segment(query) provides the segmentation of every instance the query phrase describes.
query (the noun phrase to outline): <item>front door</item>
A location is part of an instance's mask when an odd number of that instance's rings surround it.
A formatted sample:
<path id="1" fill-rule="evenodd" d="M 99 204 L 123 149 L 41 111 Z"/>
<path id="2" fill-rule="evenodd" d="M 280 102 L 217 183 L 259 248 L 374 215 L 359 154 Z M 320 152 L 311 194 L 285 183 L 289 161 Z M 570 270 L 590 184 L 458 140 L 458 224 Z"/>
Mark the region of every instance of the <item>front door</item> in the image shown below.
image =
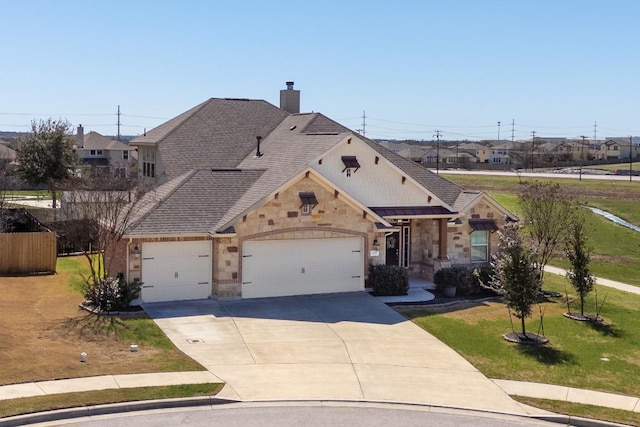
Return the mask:
<path id="1" fill-rule="evenodd" d="M 386 265 L 399 265 L 400 257 L 400 236 L 399 232 L 394 232 L 386 236 Z"/>

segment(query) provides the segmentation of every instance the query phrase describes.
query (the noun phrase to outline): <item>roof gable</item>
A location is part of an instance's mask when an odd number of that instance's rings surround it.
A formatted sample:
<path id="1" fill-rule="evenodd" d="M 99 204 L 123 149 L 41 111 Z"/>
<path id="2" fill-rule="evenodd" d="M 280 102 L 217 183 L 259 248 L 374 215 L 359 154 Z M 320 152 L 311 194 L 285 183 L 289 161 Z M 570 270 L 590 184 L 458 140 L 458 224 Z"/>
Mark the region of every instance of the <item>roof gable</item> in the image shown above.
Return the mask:
<path id="1" fill-rule="evenodd" d="M 451 207 L 462 190 L 463 188 L 432 172 L 423 166 L 392 152 L 370 140 L 365 138 L 361 138 L 362 141 L 380 154 L 391 163 L 409 176 L 420 185 L 446 203 Z"/>

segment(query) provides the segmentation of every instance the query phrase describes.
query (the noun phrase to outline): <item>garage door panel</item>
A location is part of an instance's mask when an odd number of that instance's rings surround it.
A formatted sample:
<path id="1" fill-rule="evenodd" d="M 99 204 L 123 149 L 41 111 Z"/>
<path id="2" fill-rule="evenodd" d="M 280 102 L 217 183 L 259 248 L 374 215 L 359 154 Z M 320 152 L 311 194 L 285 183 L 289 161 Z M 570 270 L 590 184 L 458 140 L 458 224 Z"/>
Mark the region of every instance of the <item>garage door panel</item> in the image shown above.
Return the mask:
<path id="1" fill-rule="evenodd" d="M 188 241 L 186 242 L 144 242 L 142 252 L 142 279 L 143 283 L 142 298 L 145 302 L 152 302 L 208 298 L 211 293 L 211 241 Z"/>
<path id="2" fill-rule="evenodd" d="M 361 237 L 348 238 L 291 240 L 280 240 L 245 242 L 243 246 L 243 279 L 242 292 L 243 298 L 248 298 L 355 291 L 364 290 L 364 274 L 363 241 Z"/>

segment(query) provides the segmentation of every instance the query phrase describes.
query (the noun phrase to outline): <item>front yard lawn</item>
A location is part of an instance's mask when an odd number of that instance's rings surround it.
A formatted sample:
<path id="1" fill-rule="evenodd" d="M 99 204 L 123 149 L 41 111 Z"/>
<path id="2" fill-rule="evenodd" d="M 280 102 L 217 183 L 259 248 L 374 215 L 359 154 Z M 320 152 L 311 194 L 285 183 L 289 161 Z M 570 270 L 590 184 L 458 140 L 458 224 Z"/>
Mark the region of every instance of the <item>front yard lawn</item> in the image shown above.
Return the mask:
<path id="1" fill-rule="evenodd" d="M 19 277 L 0 277 L 0 381 L 0 385 L 26 382 L 101 375 L 171 371 L 203 370 L 203 367 L 177 350 L 149 318 L 131 319 L 116 317 L 97 317 L 79 309 L 78 304 L 84 299 L 78 290 L 80 283 L 80 274 L 87 274 L 85 266 L 87 261 L 82 257 L 58 258 L 58 273 L 54 275 Z M 88 354 L 86 363 L 80 363 L 80 355 L 83 351 Z M 130 344 L 138 344 L 138 352 L 129 352 Z"/>
<path id="2" fill-rule="evenodd" d="M 637 380 L 640 369 L 640 318 L 637 311 L 640 306 L 640 296 L 598 286 L 598 295 L 600 303 L 608 292 L 604 308 L 600 314 L 605 319 L 604 323 L 576 322 L 563 317 L 566 307 L 561 298 L 552 299 L 533 309 L 534 318 L 527 322 L 528 331 L 542 333 L 540 326 L 540 309 L 544 314 L 544 333 L 551 342 L 544 346 L 520 346 L 505 341 L 501 335 L 512 330 L 507 309 L 504 304 L 497 302 L 483 302 L 467 308 L 449 308 L 443 312 L 427 307 L 398 308 L 402 313 L 460 353 L 485 375 L 494 378 L 537 382 L 640 396 L 640 384 Z M 545 274 L 545 289 L 554 290 L 564 294 L 566 278 L 557 275 Z M 595 312 L 592 292 L 585 312 Z M 514 319 L 514 327 L 519 330 L 518 319 Z M 577 302 L 572 309 L 579 311 Z M 571 288 L 567 285 L 571 297 Z"/>
<path id="3" fill-rule="evenodd" d="M 537 382 L 616 393 L 640 397 L 640 384 L 637 380 L 640 369 L 640 319 L 638 315 L 640 296 L 596 285 L 600 305 L 606 294 L 606 300 L 600 316 L 604 318 L 604 323 L 578 322 L 565 318 L 566 306 L 562 298 L 551 299 L 533 308 L 533 318 L 527 321 L 528 332 L 544 333 L 550 340 L 549 344 L 542 346 L 517 345 L 504 340 L 501 335 L 512 330 L 507 309 L 501 302 L 491 301 L 457 307 L 396 307 L 396 309 L 458 352 L 485 375 L 492 378 Z M 547 403 L 533 399 L 517 397 L 523 402 L 549 410 L 571 415 L 640 425 L 640 414 L 592 407 L 564 402 Z M 545 288 L 565 294 L 566 279 L 562 276 L 546 273 Z M 585 313 L 595 313 L 594 293 L 590 293 Z M 571 310 L 580 312 L 576 296 L 567 284 L 570 297 L 575 303 Z M 544 313 L 543 330 L 540 326 L 540 312 Z M 519 319 L 514 319 L 514 328 L 519 332 Z"/>

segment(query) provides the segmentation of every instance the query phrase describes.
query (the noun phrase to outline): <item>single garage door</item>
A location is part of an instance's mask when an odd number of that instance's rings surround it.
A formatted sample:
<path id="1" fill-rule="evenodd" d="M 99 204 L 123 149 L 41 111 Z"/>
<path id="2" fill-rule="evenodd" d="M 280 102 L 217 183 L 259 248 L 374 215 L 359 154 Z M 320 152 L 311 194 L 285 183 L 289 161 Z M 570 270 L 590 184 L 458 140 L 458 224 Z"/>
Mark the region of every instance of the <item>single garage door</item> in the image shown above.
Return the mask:
<path id="1" fill-rule="evenodd" d="M 153 302 L 209 298 L 211 291 L 211 241 L 188 241 L 186 242 L 166 242 L 156 243 L 145 242 L 142 246 L 142 298 L 144 302 Z"/>
<path id="2" fill-rule="evenodd" d="M 244 242 L 243 247 L 242 270 L 242 298 L 253 298 L 355 291 L 364 290 L 364 268 L 363 239 L 359 237 L 345 238 L 253 241 Z"/>

